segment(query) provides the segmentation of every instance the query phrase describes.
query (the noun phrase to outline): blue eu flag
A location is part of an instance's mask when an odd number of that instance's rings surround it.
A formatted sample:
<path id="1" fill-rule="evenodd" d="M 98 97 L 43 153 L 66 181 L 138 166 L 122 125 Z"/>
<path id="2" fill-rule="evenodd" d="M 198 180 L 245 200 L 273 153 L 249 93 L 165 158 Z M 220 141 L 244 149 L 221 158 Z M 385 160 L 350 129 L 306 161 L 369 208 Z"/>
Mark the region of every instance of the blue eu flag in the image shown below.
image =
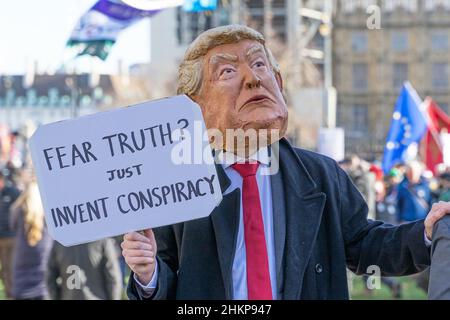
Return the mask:
<path id="1" fill-rule="evenodd" d="M 405 162 L 408 156 L 407 152 L 408 148 L 417 148 L 419 142 L 426 131 L 427 125 L 424 115 L 421 109 L 422 102 L 416 91 L 409 82 L 405 82 L 402 88 L 400 95 L 397 100 L 385 146 L 382 167 L 386 174 L 392 167 L 398 163 Z"/>

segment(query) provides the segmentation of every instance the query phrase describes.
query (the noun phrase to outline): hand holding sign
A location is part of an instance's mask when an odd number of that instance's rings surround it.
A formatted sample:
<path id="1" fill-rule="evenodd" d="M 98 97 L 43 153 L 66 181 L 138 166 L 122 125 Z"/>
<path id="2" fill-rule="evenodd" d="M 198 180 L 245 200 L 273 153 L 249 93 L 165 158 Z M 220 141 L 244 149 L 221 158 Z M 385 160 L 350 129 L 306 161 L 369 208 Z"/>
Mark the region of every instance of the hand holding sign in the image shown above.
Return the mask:
<path id="1" fill-rule="evenodd" d="M 126 262 L 130 268 L 136 275 L 138 279 L 142 284 L 147 285 L 152 279 L 155 269 L 157 249 L 157 246 L 153 232 L 151 229 L 147 229 L 142 233 L 134 232 L 128 233 L 124 236 L 124 240 L 121 244 L 122 250 L 122 254 L 124 257 Z"/>

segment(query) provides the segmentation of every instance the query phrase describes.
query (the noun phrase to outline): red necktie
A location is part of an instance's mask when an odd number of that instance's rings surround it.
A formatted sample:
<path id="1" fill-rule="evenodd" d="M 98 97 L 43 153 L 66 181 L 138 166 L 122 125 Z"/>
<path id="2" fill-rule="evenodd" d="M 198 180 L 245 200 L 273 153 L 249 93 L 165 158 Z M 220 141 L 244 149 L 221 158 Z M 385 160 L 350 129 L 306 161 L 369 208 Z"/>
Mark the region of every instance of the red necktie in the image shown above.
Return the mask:
<path id="1" fill-rule="evenodd" d="M 231 166 L 243 177 L 243 192 L 242 196 L 243 210 L 244 232 L 246 251 L 247 282 L 248 296 L 248 300 L 272 300 L 272 294 L 269 270 L 264 228 L 259 192 L 256 177 L 256 172 L 260 163 L 238 163 Z"/>

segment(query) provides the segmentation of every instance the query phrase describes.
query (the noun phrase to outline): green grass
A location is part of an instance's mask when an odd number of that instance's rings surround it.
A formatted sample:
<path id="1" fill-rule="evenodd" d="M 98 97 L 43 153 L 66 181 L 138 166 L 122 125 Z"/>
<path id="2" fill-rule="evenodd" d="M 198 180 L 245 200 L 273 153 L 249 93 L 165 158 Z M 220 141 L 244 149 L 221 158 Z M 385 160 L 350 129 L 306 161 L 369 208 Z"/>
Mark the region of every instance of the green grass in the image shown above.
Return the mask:
<path id="1" fill-rule="evenodd" d="M 392 300 L 393 298 L 392 294 L 390 290 L 386 285 L 382 283 L 380 289 L 374 289 L 370 291 L 370 294 L 367 293 L 369 290 L 365 290 L 366 284 L 362 278 L 363 277 L 355 276 L 353 282 L 353 290 L 351 293 L 351 298 L 354 300 Z M 396 278 L 401 282 L 402 286 L 402 300 L 423 300 L 427 299 L 427 295 L 422 289 L 418 287 L 414 278 L 410 277 L 400 277 Z"/>

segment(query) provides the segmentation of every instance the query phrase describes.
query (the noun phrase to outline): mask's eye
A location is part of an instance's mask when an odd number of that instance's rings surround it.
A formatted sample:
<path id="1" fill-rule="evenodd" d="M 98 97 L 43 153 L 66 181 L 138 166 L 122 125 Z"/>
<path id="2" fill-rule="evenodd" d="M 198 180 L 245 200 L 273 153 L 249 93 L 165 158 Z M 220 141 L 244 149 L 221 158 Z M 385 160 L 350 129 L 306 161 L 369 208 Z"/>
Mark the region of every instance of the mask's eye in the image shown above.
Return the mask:
<path id="1" fill-rule="evenodd" d="M 219 75 L 220 78 L 223 79 L 227 79 L 233 76 L 236 71 L 234 67 L 227 66 L 220 70 Z"/>
<path id="2" fill-rule="evenodd" d="M 265 63 L 262 61 L 256 61 L 253 65 L 254 68 L 260 68 L 265 67 Z"/>

